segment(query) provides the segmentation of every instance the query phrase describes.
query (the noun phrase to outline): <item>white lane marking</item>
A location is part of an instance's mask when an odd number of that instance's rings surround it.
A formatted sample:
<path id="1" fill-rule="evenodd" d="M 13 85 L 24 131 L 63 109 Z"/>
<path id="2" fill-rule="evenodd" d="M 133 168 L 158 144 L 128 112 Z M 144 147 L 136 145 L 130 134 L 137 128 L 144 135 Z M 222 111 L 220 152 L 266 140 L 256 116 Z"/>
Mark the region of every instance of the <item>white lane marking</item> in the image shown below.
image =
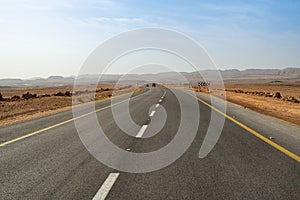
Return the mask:
<path id="1" fill-rule="evenodd" d="M 150 114 L 150 115 L 148 116 L 153 117 L 156 111 L 154 109 Z"/>
<path id="2" fill-rule="evenodd" d="M 160 104 L 156 104 L 156 108 L 158 108 Z"/>
<path id="3" fill-rule="evenodd" d="M 165 88 L 164 91 L 163 98 L 165 96 L 166 92 Z"/>
<path id="4" fill-rule="evenodd" d="M 141 138 L 143 135 L 145 131 L 148 126 L 149 125 L 143 125 L 136 136 L 136 138 Z"/>
<path id="5" fill-rule="evenodd" d="M 159 101 L 160 102 L 162 102 L 161 98 Z"/>
<path id="6" fill-rule="evenodd" d="M 103 184 L 94 197 L 93 200 L 104 200 L 108 194 L 111 189 L 113 185 L 117 179 L 119 175 L 119 173 L 110 173 L 109 175 Z"/>

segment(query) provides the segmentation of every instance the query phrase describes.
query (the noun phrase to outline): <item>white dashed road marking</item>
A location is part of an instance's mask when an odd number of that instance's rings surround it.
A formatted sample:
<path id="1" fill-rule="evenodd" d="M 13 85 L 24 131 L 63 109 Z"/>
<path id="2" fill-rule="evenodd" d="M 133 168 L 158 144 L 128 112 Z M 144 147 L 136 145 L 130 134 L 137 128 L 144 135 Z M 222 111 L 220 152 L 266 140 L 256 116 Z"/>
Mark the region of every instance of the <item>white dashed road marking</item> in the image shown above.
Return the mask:
<path id="1" fill-rule="evenodd" d="M 105 199 L 110 191 L 115 182 L 120 174 L 118 173 L 110 173 L 109 175 L 103 184 L 94 197 L 93 200 L 105 200 Z M 141 138 L 143 135 L 148 126 L 149 125 L 143 125 L 139 131 L 136 136 L 136 138 Z M 151 112 L 149 116 L 152 117 L 153 117 L 156 111 L 155 110 Z M 165 91 L 163 96 L 159 99 L 159 102 L 162 102 L 162 100 L 164 97 L 166 93 L 166 91 Z M 158 108 L 160 104 L 156 104 L 156 106 L 154 107 Z M 127 151 L 128 151 L 132 150 L 128 148 Z"/>
<path id="2" fill-rule="evenodd" d="M 117 179 L 119 175 L 119 173 L 110 173 L 109 175 L 103 184 L 94 197 L 93 200 L 104 200 L 108 194 L 111 189 L 113 185 Z"/>
<path id="3" fill-rule="evenodd" d="M 166 90 L 164 90 L 163 98 L 166 94 Z"/>
<path id="4" fill-rule="evenodd" d="M 143 135 L 145 131 L 148 126 L 149 125 L 143 125 L 142 128 L 141 128 L 136 136 L 136 138 L 141 138 Z"/>
<path id="5" fill-rule="evenodd" d="M 149 116 L 149 117 L 153 117 L 156 111 L 152 111 Z"/>

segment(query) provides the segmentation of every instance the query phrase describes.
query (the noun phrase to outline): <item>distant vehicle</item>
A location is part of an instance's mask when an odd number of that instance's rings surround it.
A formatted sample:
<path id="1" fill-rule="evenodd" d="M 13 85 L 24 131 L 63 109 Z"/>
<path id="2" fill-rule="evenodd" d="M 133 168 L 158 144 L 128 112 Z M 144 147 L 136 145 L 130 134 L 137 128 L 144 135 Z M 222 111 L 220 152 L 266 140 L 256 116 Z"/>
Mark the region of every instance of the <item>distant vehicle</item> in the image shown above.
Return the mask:
<path id="1" fill-rule="evenodd" d="M 149 84 L 146 84 L 146 87 L 149 87 Z"/>
<path id="2" fill-rule="evenodd" d="M 152 87 L 156 87 L 156 83 L 154 83 L 153 82 Z"/>

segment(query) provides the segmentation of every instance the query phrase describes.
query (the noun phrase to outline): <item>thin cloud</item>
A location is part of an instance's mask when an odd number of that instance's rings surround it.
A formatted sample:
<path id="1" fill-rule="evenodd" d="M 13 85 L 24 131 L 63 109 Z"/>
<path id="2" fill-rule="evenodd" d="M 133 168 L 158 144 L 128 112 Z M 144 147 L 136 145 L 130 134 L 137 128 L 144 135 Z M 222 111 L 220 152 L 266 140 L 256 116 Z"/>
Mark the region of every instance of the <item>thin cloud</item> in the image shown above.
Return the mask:
<path id="1" fill-rule="evenodd" d="M 123 5 L 119 2 L 110 0 L 100 0 L 102 1 L 96 0 L 89 0 L 82 2 L 78 1 L 74 1 L 68 2 L 70 1 L 64 2 L 63 1 L 62 5 L 67 8 L 75 9 L 90 8 L 96 9 L 99 10 L 114 9 L 123 7 L 121 6 Z"/>
<path id="2" fill-rule="evenodd" d="M 93 17 L 87 19 L 81 20 L 81 22 L 87 25 L 93 25 L 98 24 L 96 25 L 107 24 L 116 24 L 134 26 L 138 26 L 136 27 L 145 26 L 143 27 L 152 26 L 156 26 L 157 24 L 150 21 L 144 18 L 135 18 L 117 17 Z"/>
<path id="3" fill-rule="evenodd" d="M 261 7 L 255 6 L 247 4 L 233 5 L 219 5 L 205 4 L 200 6 L 206 10 L 222 12 L 231 13 L 256 13 L 263 8 Z"/>

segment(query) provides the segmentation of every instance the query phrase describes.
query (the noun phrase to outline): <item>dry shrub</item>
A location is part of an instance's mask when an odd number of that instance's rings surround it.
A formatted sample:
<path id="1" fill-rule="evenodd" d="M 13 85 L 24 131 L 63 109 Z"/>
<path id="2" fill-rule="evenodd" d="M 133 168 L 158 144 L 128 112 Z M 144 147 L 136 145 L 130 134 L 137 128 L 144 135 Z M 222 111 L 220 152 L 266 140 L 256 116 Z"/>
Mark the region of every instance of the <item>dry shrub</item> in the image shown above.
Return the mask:
<path id="1" fill-rule="evenodd" d="M 0 101 L 5 101 L 5 100 L 0 92 Z"/>
<path id="2" fill-rule="evenodd" d="M 28 92 L 24 94 L 23 93 L 22 98 L 27 100 L 29 99 L 36 98 L 37 98 L 37 94 L 33 94 Z"/>
<path id="3" fill-rule="evenodd" d="M 281 92 L 276 92 L 274 96 L 274 98 L 276 98 L 281 99 L 282 97 L 280 93 Z"/>

